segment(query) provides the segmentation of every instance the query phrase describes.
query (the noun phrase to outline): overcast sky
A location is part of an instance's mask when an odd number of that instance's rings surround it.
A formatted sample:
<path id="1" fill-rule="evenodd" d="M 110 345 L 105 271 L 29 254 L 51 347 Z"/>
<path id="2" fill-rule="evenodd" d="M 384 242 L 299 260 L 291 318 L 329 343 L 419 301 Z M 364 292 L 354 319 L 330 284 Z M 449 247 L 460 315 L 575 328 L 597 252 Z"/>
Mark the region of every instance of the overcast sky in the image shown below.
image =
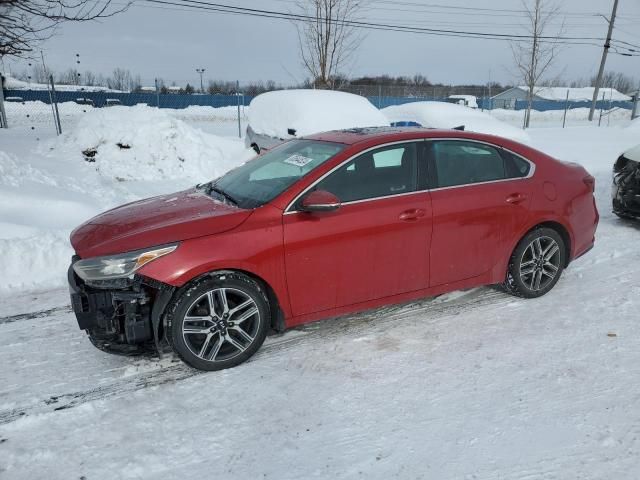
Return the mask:
<path id="1" fill-rule="evenodd" d="M 108 74 L 117 66 L 141 75 L 144 84 L 153 84 L 153 77 L 160 77 L 170 84 L 200 83 L 195 68 L 205 68 L 205 84 L 208 79 L 238 80 L 242 82 L 271 79 L 284 84 L 295 84 L 306 77 L 299 59 L 296 29 L 289 21 L 165 7 L 137 1 L 129 10 L 117 16 L 97 22 L 63 25 L 55 36 L 42 46 L 48 66 L 58 72 L 75 66 L 76 54 L 80 55 L 81 69 Z M 484 84 L 490 79 L 504 83 L 517 83 L 509 43 L 500 41 L 454 38 L 418 34 L 365 30 L 366 37 L 346 74 L 352 76 L 383 74 L 402 75 L 424 74 L 430 81 L 454 84 L 473 83 Z M 434 28 L 497 33 L 522 33 L 523 17 L 515 11 L 522 9 L 520 0 L 451 0 L 364 0 L 365 6 L 362 15 L 369 21 Z M 610 14 L 612 0 L 564 0 L 560 2 L 563 15 L 555 24 L 565 21 L 565 36 L 605 37 L 607 22 L 596 13 Z M 572 45 L 564 48 L 554 71 L 569 80 L 588 77 L 595 74 L 600 60 L 601 47 Z M 640 45 L 640 0 L 621 0 L 614 38 Z M 230 5 L 291 12 L 295 7 L 293 0 L 217 0 Z M 623 72 L 640 79 L 640 56 L 627 57 L 609 54 L 607 69 Z M 25 62 L 4 62 L 14 71 L 24 70 Z M 451 8 L 468 7 L 498 9 L 503 11 L 482 11 Z"/>

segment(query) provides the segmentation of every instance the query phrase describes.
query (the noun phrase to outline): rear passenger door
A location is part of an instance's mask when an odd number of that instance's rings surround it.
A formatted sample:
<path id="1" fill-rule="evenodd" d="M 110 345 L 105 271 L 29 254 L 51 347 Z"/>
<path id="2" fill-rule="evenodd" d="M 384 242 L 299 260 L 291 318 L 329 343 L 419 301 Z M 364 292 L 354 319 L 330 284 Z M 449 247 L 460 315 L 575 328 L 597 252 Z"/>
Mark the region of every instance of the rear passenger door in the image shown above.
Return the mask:
<path id="1" fill-rule="evenodd" d="M 533 164 L 498 147 L 475 141 L 453 139 L 428 141 L 426 150 L 429 168 L 433 217 L 433 232 L 430 256 L 430 287 L 472 278 L 488 273 L 496 264 L 501 255 L 505 255 L 505 247 L 527 220 L 532 185 L 528 178 L 533 171 Z"/>

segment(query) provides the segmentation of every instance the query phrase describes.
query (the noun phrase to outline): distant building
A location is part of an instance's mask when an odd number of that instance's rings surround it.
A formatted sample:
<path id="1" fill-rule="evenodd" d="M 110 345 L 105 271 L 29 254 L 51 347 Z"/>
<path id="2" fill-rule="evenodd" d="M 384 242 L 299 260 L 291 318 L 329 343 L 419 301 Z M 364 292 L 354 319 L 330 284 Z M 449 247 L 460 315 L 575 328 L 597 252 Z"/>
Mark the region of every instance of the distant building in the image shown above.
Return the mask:
<path id="1" fill-rule="evenodd" d="M 581 87 L 577 88 L 563 87 L 534 87 L 534 101 L 545 101 L 564 102 L 567 98 L 567 92 L 569 92 L 569 101 L 576 102 L 588 102 L 592 101 L 594 91 L 594 87 Z M 527 98 L 528 88 L 525 86 L 518 86 L 509 89 L 499 94 L 492 97 L 492 104 L 493 108 L 514 109 L 517 101 L 525 101 Z M 599 99 L 615 101 L 630 101 L 631 97 L 611 88 L 601 88 L 599 91 Z"/>

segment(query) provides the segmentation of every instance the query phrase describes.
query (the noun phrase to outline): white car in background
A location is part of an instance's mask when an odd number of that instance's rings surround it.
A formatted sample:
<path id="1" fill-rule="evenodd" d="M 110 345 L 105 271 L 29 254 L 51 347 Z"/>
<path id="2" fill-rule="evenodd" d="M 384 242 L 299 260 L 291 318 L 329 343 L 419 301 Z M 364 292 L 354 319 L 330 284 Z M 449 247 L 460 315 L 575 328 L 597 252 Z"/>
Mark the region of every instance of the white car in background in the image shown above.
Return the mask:
<path id="1" fill-rule="evenodd" d="M 481 133 L 499 136 L 526 143 L 530 140 L 528 134 L 521 129 L 500 121 L 488 113 L 463 106 L 445 102 L 421 101 L 387 107 L 381 110 L 392 126 L 411 126 L 442 129 L 450 129 L 454 128 Z"/>
<path id="2" fill-rule="evenodd" d="M 245 140 L 246 146 L 252 148 L 259 153 L 287 140 L 326 131 L 355 128 L 389 126 L 389 122 L 381 112 L 364 97 L 345 92 L 322 90 L 293 89 L 268 92 L 257 96 L 250 102 Z"/>
<path id="3" fill-rule="evenodd" d="M 476 109 L 478 108 L 477 97 L 472 95 L 451 95 L 447 98 L 447 102 L 456 104 Z"/>

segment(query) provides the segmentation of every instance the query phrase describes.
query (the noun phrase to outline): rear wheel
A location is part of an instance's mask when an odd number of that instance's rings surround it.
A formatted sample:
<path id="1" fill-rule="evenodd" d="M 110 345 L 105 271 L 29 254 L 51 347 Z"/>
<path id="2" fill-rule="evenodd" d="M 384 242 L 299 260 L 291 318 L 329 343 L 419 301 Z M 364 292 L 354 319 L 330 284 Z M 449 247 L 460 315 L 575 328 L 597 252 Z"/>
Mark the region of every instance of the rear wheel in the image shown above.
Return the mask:
<path id="1" fill-rule="evenodd" d="M 507 291 L 514 295 L 526 298 L 534 298 L 544 295 L 554 287 L 561 275 L 565 264 L 566 247 L 562 237 L 555 230 L 548 228 L 539 228 L 530 232 L 519 242 L 510 259 L 507 275 L 504 286 Z"/>
<path id="2" fill-rule="evenodd" d="M 264 341 L 270 324 L 268 302 L 264 291 L 255 281 L 244 275 L 233 273 L 226 273 L 200 281 L 189 288 L 176 300 L 169 313 L 167 335 L 174 350 L 183 361 L 196 368 L 211 371 L 233 367 L 247 360 L 257 351 Z"/>

